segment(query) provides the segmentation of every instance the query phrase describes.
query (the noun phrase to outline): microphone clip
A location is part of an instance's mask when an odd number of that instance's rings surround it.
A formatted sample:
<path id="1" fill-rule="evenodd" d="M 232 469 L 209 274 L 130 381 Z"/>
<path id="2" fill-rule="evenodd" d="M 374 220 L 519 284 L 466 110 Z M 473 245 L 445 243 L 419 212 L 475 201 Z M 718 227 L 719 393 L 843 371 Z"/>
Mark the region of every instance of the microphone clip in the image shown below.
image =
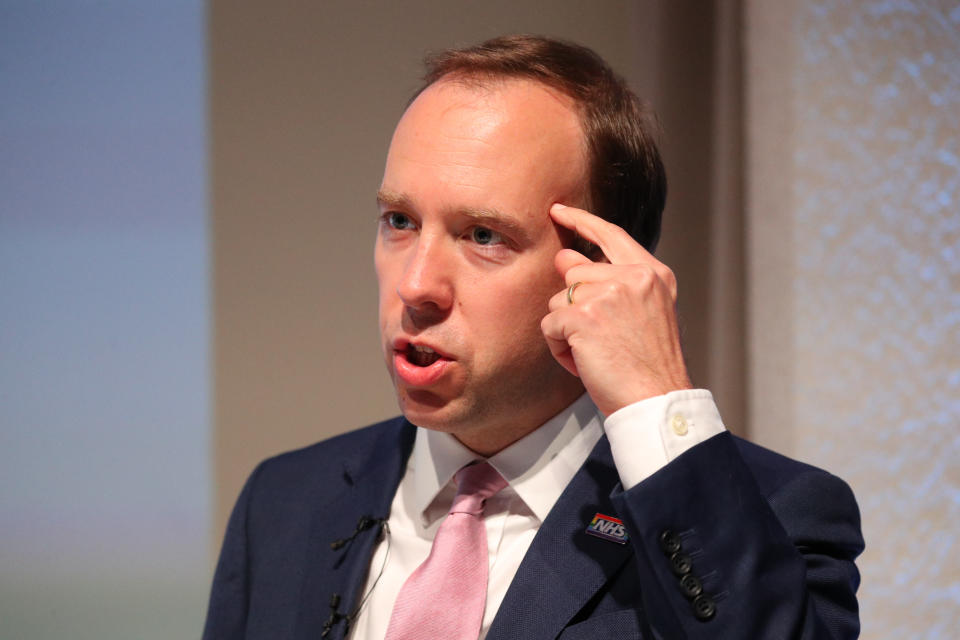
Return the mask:
<path id="1" fill-rule="evenodd" d="M 382 525 L 386 522 L 386 518 L 374 518 L 364 515 L 358 521 L 355 529 L 352 534 L 345 538 L 336 540 L 330 543 L 331 549 L 335 551 L 342 548 L 351 542 L 361 533 L 371 528 L 376 525 Z"/>
<path id="2" fill-rule="evenodd" d="M 326 621 L 324 622 L 321 637 L 326 638 L 332 629 L 342 620 L 346 620 L 348 625 L 347 630 L 349 629 L 349 616 L 339 612 L 340 596 L 338 593 L 334 593 L 331 597 L 329 605 L 331 611 Z"/>

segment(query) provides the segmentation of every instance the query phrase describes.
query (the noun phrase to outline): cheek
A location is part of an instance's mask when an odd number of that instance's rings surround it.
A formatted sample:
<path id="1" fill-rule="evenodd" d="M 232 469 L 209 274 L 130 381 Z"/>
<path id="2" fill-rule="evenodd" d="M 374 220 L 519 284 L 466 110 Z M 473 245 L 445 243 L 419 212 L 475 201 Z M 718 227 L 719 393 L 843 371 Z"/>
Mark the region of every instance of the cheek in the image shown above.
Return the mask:
<path id="1" fill-rule="evenodd" d="M 519 288 L 500 288 L 490 300 L 485 313 L 489 325 L 496 327 L 502 335 L 522 337 L 532 334 L 541 335 L 540 324 L 542 319 L 549 311 L 548 304 L 551 297 L 563 287 L 564 282 L 558 275 L 544 276 L 537 278 L 527 278 L 523 280 L 523 286 Z"/>
<path id="2" fill-rule="evenodd" d="M 530 307 L 536 307 L 543 316 L 548 312 L 548 305 L 550 298 L 558 292 L 565 288 L 565 283 L 564 279 L 556 270 L 551 262 L 549 270 L 543 270 L 538 273 L 539 277 L 527 279 L 526 289 L 526 298 Z"/>
<path id="3" fill-rule="evenodd" d="M 387 259 L 382 256 L 378 247 L 375 256 L 374 264 L 378 285 L 378 297 L 381 310 L 391 299 L 396 297 L 398 267 L 394 262 Z"/>
<path id="4" fill-rule="evenodd" d="M 375 264 L 378 287 L 378 322 L 381 333 L 386 331 L 389 324 L 391 313 L 391 309 L 395 308 L 399 300 L 399 296 L 396 293 L 397 284 L 394 278 L 390 276 L 390 270 L 383 270 L 379 260 Z"/>
<path id="5" fill-rule="evenodd" d="M 489 368 L 507 375 L 507 379 L 514 379 L 518 376 L 532 375 L 543 360 L 550 357 L 549 348 L 542 334 L 541 321 L 547 311 L 546 304 L 537 294 L 528 291 L 523 295 L 501 297 L 496 305 L 491 306 L 485 318 L 485 334 L 477 341 L 486 347 L 477 350 L 478 363 L 483 363 L 480 368 Z"/>

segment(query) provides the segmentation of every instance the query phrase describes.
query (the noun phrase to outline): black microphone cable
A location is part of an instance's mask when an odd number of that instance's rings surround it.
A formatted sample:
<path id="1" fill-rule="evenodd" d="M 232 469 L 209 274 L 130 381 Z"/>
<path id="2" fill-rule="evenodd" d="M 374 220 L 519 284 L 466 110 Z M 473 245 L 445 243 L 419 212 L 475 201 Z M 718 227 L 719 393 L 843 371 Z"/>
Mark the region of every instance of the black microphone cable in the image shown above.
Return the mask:
<path id="1" fill-rule="evenodd" d="M 332 594 L 329 603 L 330 613 L 323 626 L 321 637 L 325 638 L 339 622 L 344 621 L 344 638 L 348 634 L 351 625 L 359 615 L 382 576 L 390 554 L 391 541 L 390 530 L 386 518 L 373 518 L 369 516 L 361 516 L 353 533 L 348 537 L 330 542 L 331 549 L 335 551 L 339 550 L 350 544 L 361 533 L 379 524 L 378 538 L 385 535 L 387 545 L 385 554 L 376 578 L 368 591 L 363 596 L 358 606 L 352 613 L 346 614 L 339 612 L 341 597 L 339 593 Z"/>

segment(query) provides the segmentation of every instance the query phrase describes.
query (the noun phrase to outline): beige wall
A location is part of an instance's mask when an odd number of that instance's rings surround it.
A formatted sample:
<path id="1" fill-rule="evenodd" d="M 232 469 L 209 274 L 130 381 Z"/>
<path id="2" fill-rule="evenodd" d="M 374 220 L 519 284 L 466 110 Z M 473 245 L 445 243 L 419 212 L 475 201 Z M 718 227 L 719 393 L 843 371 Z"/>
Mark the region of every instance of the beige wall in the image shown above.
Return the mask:
<path id="1" fill-rule="evenodd" d="M 675 267 L 682 285 L 681 310 L 693 378 L 706 387 L 714 377 L 728 422 L 739 429 L 743 392 L 738 326 L 726 340 L 711 323 L 709 285 L 711 252 L 709 211 L 716 189 L 707 174 L 712 160 L 728 151 L 713 146 L 714 14 L 698 2 L 555 2 L 539 5 L 510 2 L 420 2 L 397 3 L 212 2 L 210 10 L 210 94 L 213 279 L 214 450 L 217 546 L 229 509 L 245 477 L 261 458 L 396 414 L 393 395 L 380 358 L 376 326 L 376 288 L 372 265 L 374 199 L 390 134 L 418 80 L 423 52 L 510 32 L 532 32 L 570 38 L 595 48 L 664 114 L 666 162 L 672 185 L 660 257 Z M 711 358 L 710 342 L 734 346 L 729 355 Z M 737 158 L 725 165 L 737 173 Z"/>

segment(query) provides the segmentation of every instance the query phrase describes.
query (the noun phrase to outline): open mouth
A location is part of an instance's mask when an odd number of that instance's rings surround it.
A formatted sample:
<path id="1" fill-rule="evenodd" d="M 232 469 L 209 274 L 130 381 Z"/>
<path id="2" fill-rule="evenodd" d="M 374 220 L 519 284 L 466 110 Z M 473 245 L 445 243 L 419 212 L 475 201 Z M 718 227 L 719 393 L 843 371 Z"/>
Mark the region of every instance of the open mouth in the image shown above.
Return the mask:
<path id="1" fill-rule="evenodd" d="M 406 349 L 405 354 L 407 361 L 416 366 L 421 367 L 426 367 L 431 365 L 441 358 L 439 354 L 429 347 L 409 344 Z"/>

